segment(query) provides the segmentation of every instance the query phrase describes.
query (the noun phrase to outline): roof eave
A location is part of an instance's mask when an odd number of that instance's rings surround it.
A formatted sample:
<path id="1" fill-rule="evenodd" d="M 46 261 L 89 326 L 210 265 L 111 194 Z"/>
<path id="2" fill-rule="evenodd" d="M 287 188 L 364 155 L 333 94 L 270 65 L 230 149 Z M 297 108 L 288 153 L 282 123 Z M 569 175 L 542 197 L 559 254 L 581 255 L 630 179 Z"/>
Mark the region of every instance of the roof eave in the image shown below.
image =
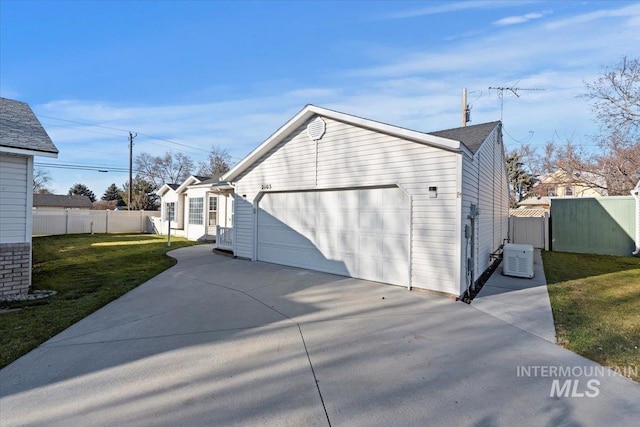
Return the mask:
<path id="1" fill-rule="evenodd" d="M 10 147 L 2 145 L 0 148 L 0 152 L 10 154 L 22 155 L 27 156 L 34 156 L 54 158 L 58 158 L 58 152 L 50 152 L 20 148 Z"/>
<path id="2" fill-rule="evenodd" d="M 185 191 L 191 185 L 195 182 L 197 181 L 199 184 L 200 180 L 198 179 L 193 175 L 186 179 L 184 183 L 179 186 L 175 191 L 177 193 L 181 193 Z"/>

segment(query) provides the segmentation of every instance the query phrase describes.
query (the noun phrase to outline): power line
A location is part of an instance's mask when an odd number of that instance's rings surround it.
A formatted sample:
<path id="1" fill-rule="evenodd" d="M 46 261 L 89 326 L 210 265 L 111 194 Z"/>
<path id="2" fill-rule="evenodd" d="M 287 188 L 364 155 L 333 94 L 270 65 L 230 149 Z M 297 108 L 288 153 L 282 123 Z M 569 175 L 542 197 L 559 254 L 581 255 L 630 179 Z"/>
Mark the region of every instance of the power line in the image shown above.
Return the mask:
<path id="1" fill-rule="evenodd" d="M 46 118 L 56 120 L 72 123 L 79 124 L 85 126 L 89 126 L 107 129 L 128 133 L 130 131 L 124 129 L 94 124 L 65 119 L 58 118 L 50 116 L 42 115 L 38 115 L 38 117 Z M 211 151 L 209 150 L 203 149 L 174 141 L 164 138 L 150 135 L 138 132 L 139 135 L 144 136 L 148 138 L 167 142 L 172 144 L 191 149 L 208 153 Z"/>
<path id="2" fill-rule="evenodd" d="M 60 163 L 34 162 L 34 166 L 48 168 L 60 169 L 77 170 L 85 170 L 103 172 L 127 172 L 130 170 L 125 167 L 117 167 L 101 165 L 94 165 L 76 164 L 68 163 L 66 164 Z M 135 172 L 139 172 L 138 170 L 134 170 Z"/>

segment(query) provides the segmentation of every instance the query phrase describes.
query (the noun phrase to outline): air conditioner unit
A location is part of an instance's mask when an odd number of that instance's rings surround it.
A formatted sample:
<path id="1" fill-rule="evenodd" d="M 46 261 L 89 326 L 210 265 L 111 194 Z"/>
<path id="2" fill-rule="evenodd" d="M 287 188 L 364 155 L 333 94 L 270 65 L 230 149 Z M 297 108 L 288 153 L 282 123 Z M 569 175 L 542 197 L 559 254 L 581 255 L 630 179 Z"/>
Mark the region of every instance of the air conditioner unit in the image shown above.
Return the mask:
<path id="1" fill-rule="evenodd" d="M 533 267 L 533 246 L 524 244 L 505 244 L 503 250 L 503 275 L 518 277 L 531 278 L 534 276 Z"/>

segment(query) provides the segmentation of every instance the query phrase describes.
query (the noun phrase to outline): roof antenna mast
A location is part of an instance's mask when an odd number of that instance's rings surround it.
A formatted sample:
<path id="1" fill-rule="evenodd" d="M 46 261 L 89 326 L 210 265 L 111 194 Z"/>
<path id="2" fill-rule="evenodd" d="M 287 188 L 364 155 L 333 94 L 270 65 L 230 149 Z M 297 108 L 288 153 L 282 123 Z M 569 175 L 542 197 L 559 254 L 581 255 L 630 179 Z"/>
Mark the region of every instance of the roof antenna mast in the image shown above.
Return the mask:
<path id="1" fill-rule="evenodd" d="M 543 88 L 531 88 L 509 87 L 489 87 L 489 90 L 495 90 L 498 92 L 498 96 L 500 100 L 500 120 L 503 121 L 503 115 L 504 93 L 505 91 L 512 92 L 516 97 L 520 97 L 517 91 L 543 91 L 547 89 Z"/>

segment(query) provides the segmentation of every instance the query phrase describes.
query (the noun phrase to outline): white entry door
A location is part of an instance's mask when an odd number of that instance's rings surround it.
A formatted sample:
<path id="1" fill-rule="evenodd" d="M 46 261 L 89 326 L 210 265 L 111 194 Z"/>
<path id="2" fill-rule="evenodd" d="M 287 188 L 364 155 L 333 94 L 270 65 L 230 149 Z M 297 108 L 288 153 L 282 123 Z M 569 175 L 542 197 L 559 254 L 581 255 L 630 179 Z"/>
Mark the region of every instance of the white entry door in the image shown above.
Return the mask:
<path id="1" fill-rule="evenodd" d="M 407 286 L 409 281 L 409 247 L 410 215 L 409 197 L 397 187 L 278 193 L 268 193 L 259 201 L 257 219 L 257 260 L 398 285 Z"/>

